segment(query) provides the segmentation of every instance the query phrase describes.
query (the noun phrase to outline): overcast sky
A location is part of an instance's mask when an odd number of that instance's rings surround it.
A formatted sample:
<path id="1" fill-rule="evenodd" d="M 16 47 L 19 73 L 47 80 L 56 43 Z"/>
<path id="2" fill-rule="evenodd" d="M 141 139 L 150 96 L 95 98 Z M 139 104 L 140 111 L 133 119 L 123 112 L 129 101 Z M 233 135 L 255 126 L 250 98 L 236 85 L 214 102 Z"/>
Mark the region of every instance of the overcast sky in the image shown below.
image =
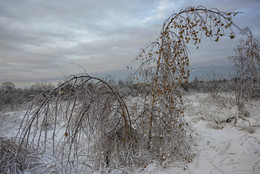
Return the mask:
<path id="1" fill-rule="evenodd" d="M 260 35 L 260 0 L 15 0 L 0 0 L 0 83 L 7 81 L 14 82 L 17 87 L 25 87 L 39 81 L 52 81 L 59 80 L 69 75 L 84 72 L 79 66 L 73 65 L 71 63 L 78 64 L 84 67 L 88 73 L 110 74 L 116 76 L 116 78 L 124 78 L 128 72 L 126 67 L 135 57 L 144 45 L 156 39 L 160 31 L 163 21 L 173 13 L 178 11 L 185 7 L 202 5 L 208 8 L 217 8 L 223 11 L 239 11 L 244 13 L 236 16 L 235 21 L 240 27 L 249 27 L 258 39 Z M 227 64 L 226 57 L 233 53 L 233 49 L 236 41 L 231 42 L 224 39 L 224 40 L 217 44 L 206 41 L 202 44 L 201 49 L 196 51 L 191 48 L 191 66 L 195 67 L 206 66 L 219 66 Z"/>

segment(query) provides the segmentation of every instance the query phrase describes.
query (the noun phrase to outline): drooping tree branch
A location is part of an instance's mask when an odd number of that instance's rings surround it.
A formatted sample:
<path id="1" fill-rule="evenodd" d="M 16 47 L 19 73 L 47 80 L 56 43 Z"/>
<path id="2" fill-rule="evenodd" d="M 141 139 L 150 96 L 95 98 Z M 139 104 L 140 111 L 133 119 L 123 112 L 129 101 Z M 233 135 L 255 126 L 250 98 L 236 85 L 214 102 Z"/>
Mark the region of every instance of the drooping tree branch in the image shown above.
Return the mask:
<path id="1" fill-rule="evenodd" d="M 235 38 L 234 28 L 235 28 L 242 32 L 242 30 L 232 21 L 232 17 L 236 16 L 239 12 L 222 12 L 217 9 L 208 9 L 202 6 L 198 7 L 188 7 L 182 10 L 178 13 L 175 13 L 164 21 L 160 34 L 156 41 L 146 46 L 136 58 L 141 62 L 138 70 L 139 74 L 142 78 L 140 79 L 143 85 L 151 86 L 152 90 L 151 98 L 150 113 L 149 119 L 147 120 L 148 126 L 148 148 L 150 149 L 152 145 L 152 138 L 154 135 L 154 126 L 158 120 L 167 118 L 167 122 L 160 128 L 165 129 L 170 127 L 172 132 L 176 128 L 176 122 L 179 126 L 180 118 L 183 112 L 182 106 L 183 102 L 180 86 L 183 83 L 187 83 L 190 75 L 189 64 L 188 49 L 187 44 L 192 43 L 197 49 L 204 36 L 211 38 L 217 43 L 221 37 L 228 35 L 231 40 Z M 160 111 L 155 111 L 157 107 L 165 107 Z M 166 109 L 169 115 L 163 114 Z"/>

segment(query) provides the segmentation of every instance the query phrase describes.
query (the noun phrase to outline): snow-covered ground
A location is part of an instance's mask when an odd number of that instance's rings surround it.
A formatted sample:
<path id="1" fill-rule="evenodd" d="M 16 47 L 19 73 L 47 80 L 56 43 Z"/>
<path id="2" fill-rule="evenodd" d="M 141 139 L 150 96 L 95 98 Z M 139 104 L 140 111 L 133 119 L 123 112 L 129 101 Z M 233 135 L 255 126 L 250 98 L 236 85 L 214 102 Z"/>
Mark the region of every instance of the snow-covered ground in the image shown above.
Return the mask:
<path id="1" fill-rule="evenodd" d="M 148 165 L 143 168 L 136 169 L 134 173 L 148 173 L 171 174 L 179 173 L 196 174 L 210 173 L 215 174 L 253 174 L 260 174 L 260 101 L 254 101 L 247 104 L 247 110 L 249 115 L 245 120 L 239 119 L 237 124 L 235 126 L 232 120 L 227 122 L 227 119 L 237 115 L 237 111 L 229 94 L 222 94 L 222 96 L 218 98 L 213 98 L 208 94 L 197 94 L 190 94 L 185 96 L 185 118 L 194 133 L 193 137 L 195 142 L 194 151 L 196 155 L 191 163 L 186 163 L 176 162 L 166 166 L 162 167 L 155 162 Z M 10 112 L 0 113 L 0 137 L 11 137 L 15 136 L 20 124 L 25 111 L 16 111 L 14 112 Z M 111 171 L 111 173 L 121 173 L 118 169 L 117 171 Z M 250 124 L 253 129 L 253 134 L 250 128 Z"/>
<path id="2" fill-rule="evenodd" d="M 248 104 L 247 109 L 250 115 L 247 119 L 248 121 L 239 119 L 236 127 L 233 123 L 221 122 L 217 125 L 216 121 L 224 120 L 237 114 L 238 114 L 236 108 L 232 105 L 233 101 L 229 94 L 223 94 L 224 97 L 215 99 L 211 98 L 209 94 L 194 94 L 186 96 L 186 106 L 185 117 L 195 134 L 196 144 L 195 150 L 196 156 L 191 163 L 186 164 L 178 163 L 174 163 L 166 168 L 159 168 L 156 164 L 152 164 L 145 169 L 142 173 L 149 173 L 172 174 L 182 173 L 193 174 L 209 174 L 207 173 L 216 174 L 260 174 L 260 101 L 255 101 Z M 249 120 L 255 132 L 250 133 Z"/>

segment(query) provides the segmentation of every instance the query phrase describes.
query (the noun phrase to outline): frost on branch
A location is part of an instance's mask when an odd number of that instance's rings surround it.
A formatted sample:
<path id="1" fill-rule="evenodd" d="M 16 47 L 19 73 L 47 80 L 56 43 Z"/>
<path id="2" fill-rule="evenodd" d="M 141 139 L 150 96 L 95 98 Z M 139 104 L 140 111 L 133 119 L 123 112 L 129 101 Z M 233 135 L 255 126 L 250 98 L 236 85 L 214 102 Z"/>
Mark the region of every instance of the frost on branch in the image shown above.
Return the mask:
<path id="1" fill-rule="evenodd" d="M 143 133 L 147 140 L 147 148 L 160 159 L 168 161 L 180 160 L 191 161 L 191 156 L 190 147 L 192 143 L 192 138 L 190 134 L 189 128 L 183 117 L 183 99 L 182 95 L 181 84 L 187 83 L 190 75 L 188 51 L 187 45 L 191 43 L 198 49 L 203 37 L 209 37 L 217 43 L 222 36 L 227 36 L 231 39 L 235 39 L 235 34 L 232 28 L 240 29 L 233 23 L 232 18 L 239 13 L 230 13 L 222 12 L 217 9 L 207 9 L 202 6 L 196 7 L 189 7 L 182 10 L 178 13 L 172 15 L 164 21 L 159 37 L 153 42 L 144 47 L 135 60 L 140 61 L 138 68 L 138 75 L 142 77 L 138 79 L 141 85 L 144 89 L 151 88 L 151 93 L 145 97 L 146 102 L 148 103 L 144 109 L 147 113 L 142 115 Z"/>
<path id="2" fill-rule="evenodd" d="M 118 165 L 130 165 L 138 142 L 138 135 L 134 131 L 126 105 L 122 97 L 106 82 L 100 79 L 85 74 L 77 76 L 71 76 L 56 88 L 49 92 L 41 94 L 31 106 L 25 115 L 21 125 L 20 130 L 17 136 L 19 147 L 23 147 L 29 150 L 34 150 L 39 155 L 48 153 L 56 159 L 53 162 L 57 169 L 63 172 L 91 170 L 95 168 L 95 170 L 106 167 L 113 167 L 116 160 Z"/>

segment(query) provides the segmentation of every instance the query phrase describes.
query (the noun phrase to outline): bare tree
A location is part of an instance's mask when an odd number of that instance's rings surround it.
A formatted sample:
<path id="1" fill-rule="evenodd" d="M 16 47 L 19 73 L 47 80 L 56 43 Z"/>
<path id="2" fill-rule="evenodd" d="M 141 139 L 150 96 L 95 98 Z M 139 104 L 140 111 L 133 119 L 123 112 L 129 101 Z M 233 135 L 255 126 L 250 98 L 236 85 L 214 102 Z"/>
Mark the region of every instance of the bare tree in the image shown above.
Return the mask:
<path id="1" fill-rule="evenodd" d="M 15 84 L 12 82 L 10 82 L 6 81 L 8 82 L 4 82 L 1 84 L 0 97 L 0 109 L 1 111 L 4 107 L 10 107 L 11 110 L 13 110 L 15 105 L 15 99 L 13 93 L 14 95 L 15 89 L 16 91 Z"/>
<path id="2" fill-rule="evenodd" d="M 210 93 L 212 98 L 215 99 L 219 96 L 219 92 L 222 90 L 223 92 L 223 89 L 221 89 L 226 87 L 220 82 L 223 78 L 225 76 L 221 73 L 216 71 L 215 67 L 213 67 L 210 71 L 210 73 L 206 74 L 206 76 L 204 77 L 207 84 L 206 86 L 206 90 L 205 91 Z"/>
<path id="3" fill-rule="evenodd" d="M 250 99 L 259 95 L 260 83 L 260 55 L 259 57 L 260 46 L 259 42 L 253 35 L 249 29 L 244 30 L 248 33 L 248 37 L 245 39 L 240 40 L 236 48 L 235 49 L 235 55 L 233 56 L 227 57 L 233 62 L 234 66 L 234 77 L 232 81 L 231 85 L 235 92 L 235 99 L 238 110 L 241 116 L 245 115 L 244 114 L 245 108 L 245 103 Z"/>
<path id="4" fill-rule="evenodd" d="M 10 82 L 3 82 L 2 84 L 2 88 L 3 90 L 9 92 L 7 91 L 11 91 L 15 89 L 15 87 L 14 83 Z"/>
<path id="5" fill-rule="evenodd" d="M 43 92 L 47 90 L 50 90 L 54 88 L 54 85 L 48 82 L 40 81 L 42 82 L 38 82 L 34 84 L 31 86 L 31 90 L 33 90 L 39 92 Z"/>
<path id="6" fill-rule="evenodd" d="M 38 155 L 45 153 L 51 153 L 55 159 L 52 165 L 57 165 L 57 171 L 68 173 L 75 171 L 79 172 L 90 167 L 81 162 L 93 163 L 96 170 L 110 166 L 112 168 L 117 160 L 117 165 L 128 165 L 132 163 L 132 160 L 138 140 L 138 134 L 134 132 L 128 110 L 123 99 L 108 83 L 101 79 L 84 74 L 85 75 L 73 76 L 70 77 L 57 87 L 38 96 L 35 101 L 30 107 L 24 117 L 19 131 L 17 135 L 18 147 L 16 153 L 18 158 L 21 149 L 28 151 L 33 151 Z M 29 164 L 18 165 L 15 157 L 12 165 L 17 168 L 12 169 L 13 172 L 18 171 L 22 171 L 26 168 L 30 168 Z M 46 167 L 46 171 L 51 170 Z"/>

